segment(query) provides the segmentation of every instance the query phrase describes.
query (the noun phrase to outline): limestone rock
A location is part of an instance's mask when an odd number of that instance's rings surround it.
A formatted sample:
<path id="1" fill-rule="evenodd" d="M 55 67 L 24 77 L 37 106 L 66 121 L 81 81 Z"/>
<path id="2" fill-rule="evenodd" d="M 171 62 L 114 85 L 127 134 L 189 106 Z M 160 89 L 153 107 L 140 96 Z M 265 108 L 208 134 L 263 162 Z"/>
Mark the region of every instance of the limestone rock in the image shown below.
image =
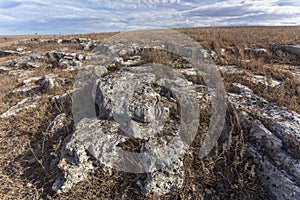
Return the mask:
<path id="1" fill-rule="evenodd" d="M 61 161 L 59 162 L 58 167 L 64 170 L 64 177 L 56 180 L 52 187 L 53 190 L 59 193 L 62 192 L 66 192 L 70 190 L 73 186 L 73 185 L 82 181 L 86 179 L 89 172 L 90 172 L 94 169 L 93 164 L 90 160 L 90 158 L 87 154 L 86 150 L 83 145 L 78 144 L 74 144 L 74 146 L 73 147 L 73 143 L 68 143 L 66 146 L 65 151 L 62 151 L 62 155 L 63 157 Z M 76 152 L 76 157 L 73 155 L 75 150 Z M 68 139 L 67 137 L 65 142 L 65 144 Z"/>
<path id="2" fill-rule="evenodd" d="M 222 73 L 229 74 L 241 75 L 245 79 L 257 85 L 265 87 L 275 88 L 281 84 L 282 82 L 273 78 L 268 76 L 256 75 L 251 75 L 251 72 L 246 70 L 242 70 L 240 69 L 236 66 L 232 65 L 227 65 L 229 66 L 218 66 L 218 67 Z M 245 76 L 244 74 L 246 73 L 247 75 Z"/>
<path id="3" fill-rule="evenodd" d="M 0 51 L 0 58 L 3 57 L 12 56 L 17 55 L 20 53 L 16 51 L 1 50 Z"/>
<path id="4" fill-rule="evenodd" d="M 38 105 L 41 98 L 41 97 L 37 96 L 39 97 L 29 97 L 19 102 L 14 106 L 9 109 L 5 112 L 0 115 L 0 118 L 6 118 L 17 115 L 20 112 L 24 110 L 31 109 L 29 108 L 34 108 Z"/>
<path id="5" fill-rule="evenodd" d="M 300 50 L 299 45 L 287 45 L 275 43 L 270 43 L 272 44 L 269 44 L 271 52 L 273 53 L 273 59 L 280 63 L 285 64 L 290 64 L 294 65 L 299 66 L 300 60 Z"/>
<path id="6" fill-rule="evenodd" d="M 300 80 L 300 68 L 296 66 L 288 65 L 284 65 L 280 67 L 282 71 L 290 73 L 297 79 Z"/>
<path id="7" fill-rule="evenodd" d="M 78 66 L 81 66 L 83 61 L 84 61 L 85 57 L 83 54 L 70 53 L 66 53 L 63 55 L 60 56 L 62 57 L 57 57 L 57 60 L 58 66 L 65 68 L 66 71 L 72 71 L 78 69 Z"/>
<path id="8" fill-rule="evenodd" d="M 61 95 L 57 95 L 53 97 L 52 97 L 50 101 L 53 103 L 62 104 L 60 105 L 65 104 L 69 104 L 71 102 L 72 96 L 73 91 L 69 91 Z"/>
<path id="9" fill-rule="evenodd" d="M 52 60 L 58 60 L 62 58 L 63 58 L 63 57 L 65 54 L 65 52 L 55 51 L 49 51 L 51 52 L 47 52 L 45 55 L 46 57 Z"/>
<path id="10" fill-rule="evenodd" d="M 0 73 L 5 72 L 11 71 L 11 68 L 9 68 L 4 66 L 0 66 Z"/>
<path id="11" fill-rule="evenodd" d="M 190 123 L 199 122 L 199 116 L 193 112 L 199 105 L 197 100 L 207 99 L 207 90 L 199 90 L 195 93 L 195 86 L 182 76 L 176 77 L 171 74 L 169 78 L 161 77 L 163 66 L 155 67 L 146 65 L 135 67 L 124 67 L 114 71 L 101 66 L 96 67 L 100 78 L 93 87 L 92 99 L 95 103 L 96 113 L 89 118 L 84 117 L 78 118 L 75 130 L 61 152 L 62 156 L 61 161 L 66 164 L 60 168 L 64 170 L 64 182 L 58 181 L 54 187 L 56 191 L 67 191 L 72 185 L 84 179 L 93 168 L 90 162 L 85 161 L 94 159 L 93 163 L 95 167 L 117 168 L 121 166 L 120 170 L 139 173 L 147 172 L 148 176 L 147 180 L 140 180 L 140 188 L 147 193 L 165 194 L 182 187 L 185 176 L 183 165 L 183 153 L 187 146 L 181 135 L 186 131 L 181 129 L 180 123 Z M 131 149 L 126 144 L 130 141 L 134 141 L 139 145 Z M 83 149 L 87 151 L 91 157 L 87 159 Z M 184 117 L 185 112 L 192 115 L 188 118 Z M 83 158 L 84 162 L 75 162 L 72 160 L 79 160 Z M 123 150 L 124 156 L 118 155 Z M 181 114 L 179 105 L 183 106 Z M 73 115 L 81 116 L 79 112 Z M 80 113 L 84 109 L 80 106 Z M 185 139 L 189 140 L 188 133 Z M 187 98 L 192 101 L 185 102 Z M 72 152 L 71 156 L 66 152 Z"/>
<path id="12" fill-rule="evenodd" d="M 120 58 L 116 59 L 116 62 L 120 64 L 120 65 L 127 66 L 132 66 L 137 65 L 141 63 L 141 57 L 139 56 L 133 56 L 129 57 L 125 62 L 123 58 Z"/>
<path id="13" fill-rule="evenodd" d="M 18 52 L 22 52 L 28 49 L 28 48 L 24 46 L 20 46 L 15 50 Z"/>
<path id="14" fill-rule="evenodd" d="M 65 115 L 69 115 L 70 111 L 71 113 L 72 103 L 72 95 L 74 91 L 72 90 L 70 90 L 63 94 L 54 96 L 50 98 L 49 99 L 49 103 L 51 107 L 55 110 L 59 112 L 63 112 L 67 114 Z"/>
<path id="15" fill-rule="evenodd" d="M 266 49 L 262 48 L 245 48 L 244 50 L 246 54 L 250 55 L 251 56 L 257 57 L 257 58 L 261 57 L 266 56 L 268 51 Z"/>
<path id="16" fill-rule="evenodd" d="M 21 78 L 28 78 L 29 75 L 33 73 L 33 71 L 24 70 L 20 70 L 16 69 L 18 70 L 10 70 L 8 73 L 9 76 L 19 76 Z"/>
<path id="17" fill-rule="evenodd" d="M 300 115 L 293 111 L 290 111 L 283 107 L 279 107 L 254 94 L 252 90 L 247 87 L 240 84 L 235 84 L 240 93 L 241 94 L 235 94 L 229 93 L 229 99 L 236 104 L 239 108 L 247 109 L 249 113 L 255 114 L 263 123 L 268 125 L 272 132 L 273 132 L 285 142 L 285 146 L 289 151 L 294 149 L 298 150 L 298 155 L 300 151 Z M 242 97 L 242 101 L 240 97 Z"/>
<path id="18" fill-rule="evenodd" d="M 282 47 L 287 51 L 292 54 L 300 55 L 300 45 L 283 45 Z"/>
<path id="19" fill-rule="evenodd" d="M 64 113 L 57 115 L 54 120 L 53 120 L 49 126 L 49 130 L 52 132 L 57 132 L 58 130 L 63 128 L 64 126 L 65 121 L 66 123 L 66 114 Z"/>
<path id="20" fill-rule="evenodd" d="M 13 93 L 19 93 L 17 94 L 27 95 L 45 90 L 49 89 L 47 88 L 52 88 L 56 83 L 54 79 L 55 75 L 51 74 L 47 75 L 38 77 L 32 77 L 23 81 L 22 86 L 17 88 L 18 89 L 13 90 Z"/>
<path id="21" fill-rule="evenodd" d="M 82 48 L 86 51 L 89 51 L 96 47 L 98 45 L 93 41 L 88 41 L 87 43 L 83 43 L 81 44 L 85 47 Z"/>
<path id="22" fill-rule="evenodd" d="M 18 67 L 33 67 L 29 65 L 28 66 L 28 62 L 32 63 L 38 61 L 42 59 L 42 55 L 40 54 L 32 54 L 27 56 L 26 56 L 15 59 L 12 62 L 13 66 Z"/>
<path id="23" fill-rule="evenodd" d="M 72 40 L 70 39 L 59 39 L 58 38 L 57 43 L 67 44 L 72 43 Z"/>
<path id="24" fill-rule="evenodd" d="M 253 82 L 257 84 L 274 88 L 277 86 L 278 86 L 283 82 L 274 79 L 271 77 L 264 76 L 258 75 L 254 75 L 249 79 Z"/>
<path id="25" fill-rule="evenodd" d="M 252 90 L 247 87 L 240 84 L 235 84 L 239 94 L 229 93 L 229 99 L 239 110 L 239 115 L 243 128 L 250 129 L 250 133 L 251 143 L 248 147 L 247 152 L 255 158 L 255 161 L 261 168 L 258 173 L 269 192 L 275 199 L 295 199 L 300 196 L 300 163 L 299 159 L 300 145 L 300 115 L 283 107 L 279 107 L 254 94 Z"/>

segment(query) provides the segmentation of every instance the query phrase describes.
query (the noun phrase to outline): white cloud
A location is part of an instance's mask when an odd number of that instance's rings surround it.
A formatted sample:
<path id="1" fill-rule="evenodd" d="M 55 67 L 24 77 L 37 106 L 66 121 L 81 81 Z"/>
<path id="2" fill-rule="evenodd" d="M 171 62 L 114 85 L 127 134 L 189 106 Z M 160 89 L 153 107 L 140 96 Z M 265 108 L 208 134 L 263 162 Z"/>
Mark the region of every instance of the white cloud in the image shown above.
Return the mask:
<path id="1" fill-rule="evenodd" d="M 300 3 L 296 0 L 233 0 L 131 0 L 79 0 L 75 1 L 67 0 L 0 0 L 0 34 L 47 33 L 60 33 L 95 32 L 152 28 L 186 27 L 203 26 L 251 25 L 300 25 Z"/>

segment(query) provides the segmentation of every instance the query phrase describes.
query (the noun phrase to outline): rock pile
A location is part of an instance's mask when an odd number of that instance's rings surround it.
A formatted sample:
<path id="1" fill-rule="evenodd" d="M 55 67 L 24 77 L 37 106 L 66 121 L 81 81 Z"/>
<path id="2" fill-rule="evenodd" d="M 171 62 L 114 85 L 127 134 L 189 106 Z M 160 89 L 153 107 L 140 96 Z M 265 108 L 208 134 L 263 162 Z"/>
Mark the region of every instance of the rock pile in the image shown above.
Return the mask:
<path id="1" fill-rule="evenodd" d="M 52 68 L 59 67 L 64 68 L 71 71 L 76 69 L 76 67 L 81 66 L 85 58 L 85 55 L 81 54 L 73 53 L 69 53 L 54 51 L 50 51 L 52 52 L 47 52 L 44 56 L 47 62 L 52 64 L 48 67 Z"/>
<path id="2" fill-rule="evenodd" d="M 6 74 L 9 76 L 18 76 L 18 83 L 15 88 L 11 91 L 9 95 L 20 96 L 27 97 L 21 101 L 6 111 L 7 112 L 2 113 L 1 117 L 8 117 L 16 115 L 21 111 L 26 109 L 33 108 L 38 105 L 39 101 L 35 101 L 35 97 L 48 91 L 59 85 L 64 86 L 69 79 L 63 77 L 59 77 L 55 74 L 48 73 L 46 72 L 45 75 L 37 76 L 31 75 L 34 74 L 36 69 L 39 68 L 42 70 L 48 70 L 54 67 L 58 67 L 66 71 L 73 71 L 80 67 L 85 59 L 85 55 L 81 53 L 71 53 L 60 51 L 50 51 L 50 52 L 35 54 L 30 54 L 25 56 L 19 55 L 19 57 L 9 61 L 7 65 L 0 67 L 0 73 Z M 25 47 L 23 50 L 19 49 L 21 51 L 25 50 Z"/>
<path id="3" fill-rule="evenodd" d="M 42 67 L 52 68 L 56 68 L 57 67 L 65 69 L 67 71 L 73 71 L 77 69 L 77 68 L 81 66 L 86 57 L 84 54 L 78 53 L 69 53 L 61 51 L 51 51 L 41 54 L 32 54 L 14 59 L 11 62 L 8 66 L 1 66 L 0 71 L 1 72 L 8 72 L 8 74 L 13 76 L 17 75 L 24 76 L 29 73 L 33 71 L 34 69 Z"/>
<path id="4" fill-rule="evenodd" d="M 148 193 L 164 194 L 182 187 L 185 176 L 183 165 L 183 152 L 189 146 L 181 139 L 189 136 L 183 134 L 188 130 L 184 130 L 182 122 L 189 127 L 192 133 L 192 125 L 199 122 L 198 110 L 202 114 L 209 106 L 209 94 L 205 85 L 194 84 L 184 78 L 188 70 L 181 71 L 177 78 L 171 74 L 169 79 L 161 75 L 164 70 L 168 71 L 168 67 L 162 65 L 154 66 L 148 65 L 134 66 L 141 61 L 141 57 L 137 56 L 132 57 L 125 62 L 121 56 L 114 59 L 116 61 L 109 66 L 93 67 L 99 77 L 93 87 L 93 92 L 89 98 L 81 88 L 75 94 L 78 99 L 73 100 L 73 111 L 78 123 L 75 131 L 66 141 L 61 153 L 62 157 L 58 166 L 64 171 L 64 177 L 57 180 L 53 186 L 54 191 L 66 192 L 75 184 L 85 179 L 88 173 L 96 167 L 103 167 L 107 172 L 111 168 L 117 168 L 123 171 L 139 173 L 147 173 L 147 179 L 136 181 L 142 190 Z M 92 110 L 96 108 L 95 114 L 83 106 L 91 104 Z M 126 155 L 120 157 L 120 150 Z M 89 82 L 80 79 L 80 83 Z M 186 97 L 193 102 L 186 102 Z M 115 50 L 116 46 L 110 48 Z M 85 101 L 84 105 L 79 103 Z M 136 144 L 131 147 L 131 143 Z"/>

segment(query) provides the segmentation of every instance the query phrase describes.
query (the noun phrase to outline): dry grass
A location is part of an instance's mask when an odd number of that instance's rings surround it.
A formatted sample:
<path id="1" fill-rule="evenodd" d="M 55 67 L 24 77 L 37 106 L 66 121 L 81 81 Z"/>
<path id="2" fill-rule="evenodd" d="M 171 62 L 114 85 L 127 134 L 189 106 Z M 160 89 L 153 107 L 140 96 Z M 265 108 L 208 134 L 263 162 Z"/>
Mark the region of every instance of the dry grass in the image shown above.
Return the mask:
<path id="1" fill-rule="evenodd" d="M 72 132 L 73 126 L 70 103 L 58 104 L 50 101 L 49 97 L 66 92 L 72 88 L 76 72 L 64 72 L 60 69 L 52 69 L 43 67 L 34 71 L 32 76 L 44 75 L 52 73 L 70 79 L 66 86 L 59 85 L 52 89 L 32 95 L 43 95 L 42 102 L 38 108 L 24 111 L 17 116 L 6 120 L 0 119 L 0 199 L 153 199 L 268 199 L 268 195 L 256 175 L 257 167 L 249 156 L 244 152 L 248 142 L 247 134 L 248 130 L 241 127 L 235 110 L 230 104 L 228 107 L 226 121 L 227 126 L 218 144 L 209 155 L 203 159 L 197 159 L 197 151 L 205 134 L 205 128 L 201 129 L 199 134 L 191 146 L 191 154 L 185 156 L 184 161 L 186 177 L 184 187 L 176 192 L 159 197 L 154 195 L 146 197 L 138 187 L 136 181 L 146 174 L 131 174 L 114 171 L 112 176 L 100 169 L 91 174 L 87 180 L 75 186 L 73 192 L 57 195 L 50 189 L 56 178 L 62 175 L 53 160 L 58 159 L 64 138 Z M 239 76 L 224 74 L 225 86 L 230 91 L 232 82 L 240 82 L 250 87 L 257 94 L 271 101 L 295 111 L 300 112 L 299 81 L 287 72 L 283 72 L 273 63 L 288 62 L 294 62 L 294 58 L 287 56 L 280 58 L 271 51 L 262 58 L 246 54 L 243 50 L 229 55 L 226 59 L 222 59 L 221 48 L 226 49 L 230 46 L 235 46 L 241 49 L 252 46 L 270 49 L 269 43 L 300 44 L 300 27 L 237 27 L 233 28 L 210 28 L 176 29 L 193 37 L 207 50 L 217 52 L 217 64 L 234 64 L 244 70 L 254 74 L 260 74 L 284 81 L 277 89 L 273 90 L 256 85 Z M 84 52 L 78 44 L 63 44 L 43 42 L 39 42 L 38 39 L 70 38 L 88 37 L 99 41 L 116 33 L 108 34 L 98 34 L 63 36 L 24 36 L 12 37 L 6 36 L 6 40 L 0 37 L 1 47 L 14 50 L 19 46 L 25 46 L 34 53 L 43 52 L 68 48 L 70 52 Z M 5 72 L 0 74 L 0 112 L 3 112 L 27 96 L 10 94 L 12 90 L 16 88 L 19 82 L 17 76 L 8 76 Z M 150 61 L 167 64 L 176 61 L 184 65 L 184 61 L 178 61 L 176 57 L 162 53 L 158 57 L 157 52 L 145 52 L 142 56 Z M 48 130 L 49 123 L 60 113 L 67 113 L 67 121 L 62 129 L 54 133 Z M 209 113 L 202 118 L 202 122 L 208 124 Z M 2 59 L 1 64 L 6 65 L 6 60 Z M 251 61 L 246 63 L 247 58 Z"/>
<path id="2" fill-rule="evenodd" d="M 272 102 L 276 103 L 280 106 L 284 106 L 299 113 L 300 113 L 300 93 L 299 89 L 300 85 L 300 80 L 296 78 L 289 72 L 283 72 L 279 66 L 282 64 L 289 64 L 299 66 L 300 64 L 300 56 L 288 54 L 279 49 L 279 44 L 290 45 L 300 44 L 300 27 L 233 27 L 229 28 L 225 27 L 221 27 L 217 28 L 203 28 L 181 29 L 175 29 L 190 36 L 200 43 L 209 53 L 212 50 L 217 53 L 216 64 L 223 65 L 236 65 L 242 70 L 248 70 L 251 74 L 264 76 L 283 81 L 281 85 L 275 89 L 269 88 L 263 88 L 262 86 L 254 84 L 241 75 L 224 74 L 225 83 L 229 91 L 230 88 L 230 83 L 237 82 L 245 85 L 254 90 L 254 92 Z M 264 55 L 256 55 L 250 54 L 245 51 L 245 48 L 263 48 L 269 51 Z M 230 47 L 234 47 L 238 49 L 234 52 L 227 52 L 226 50 Z M 223 48 L 226 52 L 226 60 L 221 52 Z"/>

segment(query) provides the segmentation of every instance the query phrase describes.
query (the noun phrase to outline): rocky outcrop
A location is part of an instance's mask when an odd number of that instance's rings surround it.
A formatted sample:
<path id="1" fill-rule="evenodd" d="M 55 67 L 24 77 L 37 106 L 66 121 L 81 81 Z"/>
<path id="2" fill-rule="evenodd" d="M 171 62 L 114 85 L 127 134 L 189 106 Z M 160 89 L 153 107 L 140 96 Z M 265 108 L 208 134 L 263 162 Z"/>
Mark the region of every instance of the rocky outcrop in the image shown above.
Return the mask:
<path id="1" fill-rule="evenodd" d="M 0 66 L 0 73 L 11 71 L 11 68 L 6 67 L 4 66 Z"/>
<path id="2" fill-rule="evenodd" d="M 84 54 L 76 53 L 71 53 L 60 51 L 52 51 L 41 54 L 32 54 L 14 59 L 15 60 L 12 60 L 11 66 L 15 68 L 26 68 L 31 69 L 38 68 L 42 66 L 44 66 L 50 68 L 61 67 L 66 69 L 67 70 L 75 70 L 77 66 L 81 66 L 83 61 L 85 60 L 85 56 Z"/>
<path id="3" fill-rule="evenodd" d="M 81 88 L 76 88 L 75 97 L 81 96 L 88 97 L 88 102 L 84 102 L 92 108 L 85 110 L 82 106 L 83 99 L 73 102 L 73 109 L 75 118 L 76 128 L 72 135 L 66 138 L 61 154 L 61 159 L 58 165 L 64 172 L 64 176 L 55 182 L 53 189 L 58 192 L 65 192 L 70 190 L 74 184 L 84 180 L 90 172 L 101 166 L 107 172 L 111 168 L 117 168 L 122 166 L 122 171 L 135 172 L 139 173 L 146 172 L 148 178 L 138 180 L 137 183 L 146 194 L 155 193 L 161 195 L 181 188 L 185 178 L 185 172 L 183 168 L 183 162 L 180 151 L 185 149 L 186 143 L 180 139 L 180 121 L 184 114 L 179 112 L 179 106 L 185 97 L 191 97 L 195 102 L 187 102 L 187 107 L 180 107 L 192 115 L 196 109 L 195 104 L 203 113 L 210 109 L 210 94 L 203 80 L 194 68 L 187 67 L 187 69 L 175 68 L 176 76 L 169 74 L 169 78 L 160 78 L 159 74 L 167 70 L 161 65 L 142 65 L 142 56 L 123 56 L 131 52 L 137 52 L 143 48 L 133 44 L 124 50 L 122 44 L 118 43 L 107 47 L 108 52 L 119 53 L 119 57 L 114 58 L 110 66 L 93 65 L 87 67 L 92 68 L 98 79 L 91 85 L 85 85 L 85 78 L 79 80 Z M 234 92 L 228 93 L 227 99 L 237 110 L 241 125 L 245 130 L 249 130 L 248 134 L 250 141 L 246 152 L 253 157 L 260 168 L 258 174 L 271 196 L 277 199 L 294 199 L 300 195 L 300 165 L 299 161 L 300 143 L 300 117 L 297 113 L 278 106 L 258 96 L 250 88 L 234 82 Z M 242 75 L 244 79 L 264 88 L 275 89 L 282 81 L 260 75 L 254 75 L 248 70 L 241 71 L 237 66 L 218 66 L 220 71 L 227 74 Z M 251 57 L 258 57 L 267 56 L 269 50 L 252 48 L 244 50 Z M 176 144 L 162 153 L 156 150 L 167 146 L 172 142 Z M 226 52 L 234 54 L 239 53 L 236 48 L 226 49 Z M 192 122 L 198 117 L 193 115 L 184 122 Z M 88 88 L 91 93 L 82 92 L 82 88 Z M 203 52 L 203 57 L 207 56 Z"/>
<path id="4" fill-rule="evenodd" d="M 263 58 L 267 56 L 268 50 L 263 48 L 245 48 L 244 51 L 245 53 L 248 57 L 249 60 L 251 57 L 256 58 Z"/>
<path id="5" fill-rule="evenodd" d="M 63 170 L 63 176 L 54 182 L 52 189 L 58 192 L 66 192 L 71 190 L 73 186 L 87 178 L 89 174 L 99 168 L 113 176 L 112 169 L 136 173 L 146 173 L 143 178 L 135 179 L 136 183 L 145 194 L 154 193 L 160 195 L 175 191 L 183 187 L 187 174 L 184 168 L 183 154 L 187 144 L 181 132 L 193 130 L 192 124 L 188 130 L 182 130 L 181 122 L 193 124 L 200 117 L 194 114 L 211 115 L 211 96 L 215 93 L 207 87 L 203 78 L 191 65 L 185 63 L 185 67 L 171 59 L 163 63 L 173 69 L 171 74 L 166 66 L 146 64 L 149 60 L 143 60 L 145 55 L 141 53 L 149 47 L 133 43 L 127 46 L 118 41 L 106 47 L 105 51 L 119 55 L 111 60 L 108 66 L 91 62 L 89 66 L 82 64 L 91 58 L 85 54 L 96 47 L 99 41 L 87 38 L 65 39 L 36 39 L 32 42 L 55 43 L 60 49 L 37 54 L 25 52 L 29 47 L 13 48 L 18 51 L 1 51 L 0 55 L 5 61 L 0 68 L 1 75 L 16 78 L 20 83 L 8 94 L 18 96 L 18 102 L 0 115 L 4 121 L 29 109 L 33 109 L 39 106 L 42 98 L 38 95 L 54 91 L 56 85 L 69 87 L 72 80 L 69 76 L 78 69 L 93 70 L 95 77 L 91 85 L 84 76 L 81 86 L 62 94 L 54 96 L 49 95 L 49 109 L 55 113 L 47 130 L 52 135 L 61 132 L 69 121 L 69 117 L 74 113 L 75 128 L 64 141 L 59 156 L 49 162 Z M 199 53 L 204 58 L 211 57 L 225 62 L 227 66 L 217 66 L 221 73 L 241 79 L 244 85 L 235 82 L 227 96 L 228 104 L 233 105 L 236 109 L 240 125 L 248 140 L 246 154 L 251 157 L 259 168 L 257 172 L 261 181 L 273 199 L 297 199 L 300 195 L 300 118 L 299 114 L 268 101 L 253 92 L 258 88 L 274 91 L 285 83 L 284 78 L 276 78 L 258 73 L 253 73 L 252 68 L 238 68 L 239 64 L 262 58 L 267 60 L 274 55 L 274 62 L 281 63 L 298 64 L 299 46 L 277 44 L 265 49 L 255 45 L 248 45 L 249 49 L 232 45 L 211 50 L 209 56 L 204 50 Z M 299 66 L 283 65 L 275 69 L 290 73 L 299 80 L 300 74 Z M 64 75 L 52 74 L 37 76 L 34 70 L 59 71 Z M 80 49 L 80 53 L 64 48 L 70 44 Z M 207 132 L 208 124 L 204 122 L 200 127 L 203 132 Z M 242 57 L 241 63 L 229 65 L 238 58 Z M 168 79 L 159 75 L 168 71 Z M 76 98 L 80 95 L 84 96 L 81 103 Z M 13 56 L 14 60 L 3 58 Z M 89 91 L 82 91 L 85 86 Z M 163 48 L 157 45 L 156 50 Z M 188 113 L 190 117 L 183 118 Z M 77 107 L 82 111 L 76 112 Z M 85 110 L 86 105 L 90 106 Z M 19 100 L 23 96 L 24 100 Z"/>
<path id="6" fill-rule="evenodd" d="M 174 191 L 182 187 L 185 179 L 185 173 L 183 165 L 183 158 L 185 151 L 189 147 L 188 143 L 192 141 L 192 134 L 198 131 L 199 113 L 210 115 L 210 95 L 207 87 L 200 82 L 195 84 L 188 78 L 190 74 L 189 69 L 173 70 L 166 66 L 157 64 L 135 66 L 141 63 L 141 56 L 124 56 L 132 52 L 136 52 L 150 47 L 142 47 L 137 44 L 131 44 L 128 48 L 119 42 L 107 47 L 110 52 L 120 56 L 114 58 L 112 63 L 108 66 L 96 65 L 88 65 L 85 69 L 91 68 L 97 78 L 89 85 L 89 75 L 82 74 L 75 85 L 77 91 L 73 93 L 73 114 L 76 127 L 71 136 L 67 138 L 61 152 L 61 159 L 58 165 L 64 172 L 64 177 L 55 182 L 53 189 L 58 192 L 66 192 L 75 184 L 85 179 L 88 173 L 99 167 L 106 169 L 114 169 L 134 173 L 146 173 L 148 178 L 136 182 L 146 194 L 153 193 L 160 195 Z M 207 56 L 204 51 L 199 53 L 200 58 Z"/>
<path id="7" fill-rule="evenodd" d="M 97 40 L 93 40 L 90 38 L 77 38 L 75 39 L 60 39 L 56 40 L 57 43 L 62 44 L 69 44 L 73 43 L 73 44 L 75 43 L 79 44 L 82 48 L 82 49 L 86 51 L 90 51 L 97 46 L 99 42 Z"/>
<path id="8" fill-rule="evenodd" d="M 72 71 L 77 69 L 79 65 L 80 67 L 85 59 L 85 55 L 81 54 L 74 53 L 70 53 L 55 51 L 50 51 L 52 52 L 47 52 L 44 56 L 46 61 L 50 63 L 49 67 L 51 68 L 60 67 L 65 69 L 68 71 Z"/>
<path id="9" fill-rule="evenodd" d="M 66 163 L 62 168 L 65 172 L 65 179 L 63 184 L 57 182 L 54 187 L 57 189 L 57 185 L 62 185 L 58 191 L 67 191 L 74 184 L 84 179 L 91 168 L 91 163 L 86 162 L 88 156 L 81 149 L 85 149 L 99 162 L 98 166 L 102 166 L 118 168 L 123 162 L 128 164 L 122 166 L 122 170 L 139 173 L 145 172 L 149 172 L 147 180 L 139 180 L 140 185 L 144 191 L 160 194 L 164 194 L 182 186 L 184 179 L 183 161 L 178 151 L 185 149 L 185 142 L 180 140 L 180 125 L 179 127 L 180 114 L 178 109 L 179 101 L 184 101 L 183 98 L 187 96 L 193 96 L 194 87 L 191 82 L 185 80 L 180 78 L 173 80 L 158 80 L 149 72 L 153 72 L 152 66 L 140 66 L 142 67 L 124 68 L 123 70 L 111 72 L 107 74 L 99 80 L 94 93 L 94 100 L 97 108 L 96 113 L 99 120 L 86 118 L 80 119 L 70 140 L 66 145 L 62 152 L 63 157 L 60 163 Z M 198 93 L 193 99 L 197 100 L 202 109 L 207 106 L 207 90 L 199 88 Z M 133 140 L 137 146 L 132 147 L 131 151 L 138 151 L 132 155 L 128 152 L 128 156 L 120 157 L 118 153 L 121 149 L 125 149 L 130 150 L 130 147 L 125 144 Z M 174 147 L 163 153 L 156 150 L 169 144 L 171 140 L 175 141 Z M 166 84 L 174 84 L 177 86 L 171 91 L 166 87 L 162 87 Z M 73 157 L 66 158 L 67 152 L 73 152 Z M 131 97 L 124 94 L 124 89 L 133 95 Z M 194 115 L 192 118 L 191 122 L 198 118 Z M 81 159 L 86 161 L 82 162 L 74 162 Z M 124 98 L 123 102 L 115 102 Z M 167 156 L 171 153 L 173 157 Z M 189 110 L 195 106 L 190 106 Z M 123 112 L 127 109 L 128 113 Z"/>
<path id="10" fill-rule="evenodd" d="M 300 60 L 300 50 L 299 45 L 287 45 L 275 43 L 269 44 L 271 52 L 273 53 L 273 57 L 274 61 L 281 63 L 294 65 L 299 66 Z"/>
<path id="11" fill-rule="evenodd" d="M 283 45 L 282 48 L 283 48 L 288 52 L 292 54 L 298 55 L 299 57 L 300 53 L 300 45 Z"/>
<path id="12" fill-rule="evenodd" d="M 234 84 L 238 93 L 229 93 L 229 99 L 239 110 L 239 115 L 242 125 L 245 130 L 250 129 L 249 135 L 251 139 L 251 143 L 248 147 L 247 151 L 255 158 L 256 163 L 260 166 L 259 175 L 262 181 L 268 189 L 269 193 L 276 199 L 297 199 L 300 195 L 300 153 L 300 115 L 283 107 L 279 107 L 254 94 L 252 90 L 247 87 L 240 84 Z"/>
<path id="13" fill-rule="evenodd" d="M 265 76 L 261 75 L 254 75 L 250 72 L 252 71 L 244 70 L 239 70 L 241 69 L 234 65 L 229 65 L 227 66 L 217 66 L 222 73 L 224 74 L 231 75 L 235 75 L 242 76 L 242 78 L 246 80 L 251 82 L 251 83 L 262 87 L 263 88 L 270 88 L 274 89 L 281 84 L 282 84 L 282 81 L 278 80 L 266 75 Z"/>

